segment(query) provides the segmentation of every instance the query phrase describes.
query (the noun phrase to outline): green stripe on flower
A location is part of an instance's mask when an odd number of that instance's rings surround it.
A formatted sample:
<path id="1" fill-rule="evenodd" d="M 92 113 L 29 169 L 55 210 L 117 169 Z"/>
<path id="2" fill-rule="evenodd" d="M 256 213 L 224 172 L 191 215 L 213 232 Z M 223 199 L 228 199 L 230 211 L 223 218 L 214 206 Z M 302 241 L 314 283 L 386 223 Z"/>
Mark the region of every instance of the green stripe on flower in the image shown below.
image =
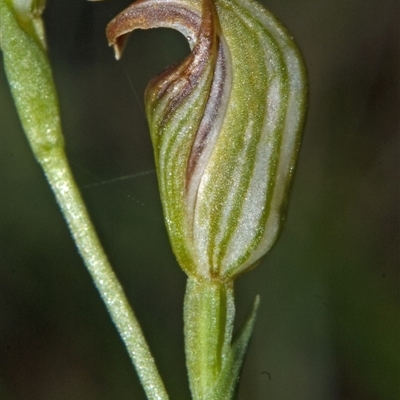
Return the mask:
<path id="1" fill-rule="evenodd" d="M 276 240 L 284 218 L 286 202 L 298 150 L 306 106 L 306 80 L 302 59 L 291 37 L 274 16 L 256 3 L 248 0 L 144 0 L 134 3 L 112 21 L 107 28 L 108 41 L 113 44 L 119 58 L 128 33 L 132 30 L 165 27 L 175 28 L 188 38 L 192 53 L 178 65 L 168 69 L 151 81 L 146 91 L 146 107 L 154 149 L 161 195 L 167 228 L 174 252 L 182 268 L 191 276 L 200 279 L 229 281 L 241 273 L 253 267 L 272 246 Z"/>

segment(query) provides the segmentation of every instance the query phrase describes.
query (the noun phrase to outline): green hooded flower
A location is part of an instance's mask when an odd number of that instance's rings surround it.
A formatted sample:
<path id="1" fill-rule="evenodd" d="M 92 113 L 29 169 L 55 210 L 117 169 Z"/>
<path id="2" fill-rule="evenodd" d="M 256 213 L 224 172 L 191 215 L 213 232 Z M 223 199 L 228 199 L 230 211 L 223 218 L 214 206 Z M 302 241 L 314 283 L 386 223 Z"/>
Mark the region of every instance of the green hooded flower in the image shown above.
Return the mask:
<path id="1" fill-rule="evenodd" d="M 183 270 L 190 276 L 198 279 L 230 281 L 240 274 L 254 267 L 269 250 L 276 240 L 284 219 L 288 194 L 299 147 L 306 106 L 306 79 L 302 59 L 292 38 L 276 18 L 255 2 L 247 0 L 142 0 L 134 3 L 109 23 L 107 30 L 108 42 L 113 45 L 119 59 L 128 34 L 133 30 L 166 27 L 180 31 L 188 40 L 192 52 L 180 64 L 167 69 L 149 83 L 145 94 L 146 108 L 154 150 L 162 202 L 168 232 L 174 252 Z"/>

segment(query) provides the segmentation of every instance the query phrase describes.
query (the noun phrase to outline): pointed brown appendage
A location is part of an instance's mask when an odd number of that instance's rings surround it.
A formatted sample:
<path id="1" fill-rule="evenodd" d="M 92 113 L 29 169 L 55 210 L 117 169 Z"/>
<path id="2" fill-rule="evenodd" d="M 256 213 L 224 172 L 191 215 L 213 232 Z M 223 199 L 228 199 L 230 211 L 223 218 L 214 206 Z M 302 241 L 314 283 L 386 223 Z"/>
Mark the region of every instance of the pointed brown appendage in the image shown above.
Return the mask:
<path id="1" fill-rule="evenodd" d="M 157 102 L 161 100 L 163 96 L 168 96 L 168 107 L 163 110 L 163 118 L 159 125 L 161 129 L 169 117 L 185 100 L 193 91 L 200 78 L 205 71 L 207 66 L 215 57 L 217 43 L 214 20 L 215 16 L 211 0 L 203 0 L 201 16 L 195 8 L 191 9 L 185 4 L 177 1 L 173 2 L 165 0 L 139 0 L 131 5 L 108 24 L 106 34 L 110 45 L 114 47 L 117 58 L 120 58 L 130 32 L 136 29 L 147 29 L 161 27 L 174 28 L 187 37 L 194 40 L 195 45 L 190 55 L 178 65 L 168 68 L 155 78 L 151 80 L 146 90 L 146 101 Z"/>
<path id="2" fill-rule="evenodd" d="M 169 96 L 169 103 L 164 112 L 163 118 L 160 124 L 160 129 L 168 121 L 170 114 L 174 113 L 185 101 L 192 93 L 195 89 L 203 75 L 208 72 L 206 67 L 211 66 L 210 70 L 212 74 L 214 66 L 217 52 L 217 40 L 214 11 L 213 6 L 210 0 L 203 0 L 202 12 L 201 19 L 198 20 L 196 40 L 195 45 L 191 53 L 183 62 L 176 66 L 171 67 L 152 80 L 150 82 L 146 90 L 146 97 L 151 101 L 147 93 L 151 94 L 156 93 L 156 97 L 155 102 L 161 100 L 163 96 Z M 171 96 L 175 89 L 178 88 L 177 93 Z"/>
<path id="3" fill-rule="evenodd" d="M 140 29 L 149 29 L 163 27 L 176 29 L 186 36 L 196 37 L 199 30 L 201 17 L 195 11 L 181 6 L 178 2 L 172 3 L 165 0 L 138 0 L 132 4 L 118 15 L 107 25 L 106 34 L 109 45 L 114 47 L 116 58 L 120 59 L 129 35 L 133 30 Z"/>
<path id="4" fill-rule="evenodd" d="M 228 97 L 229 86 L 227 82 L 230 78 L 227 69 L 227 63 L 229 59 L 229 53 L 227 45 L 221 35 L 218 18 L 212 2 L 208 0 L 193 2 L 193 9 L 190 1 L 146 0 L 138 0 L 121 13 L 108 24 L 106 33 L 110 45 L 114 47 L 117 59 L 120 58 L 129 35 L 134 29 L 147 29 L 159 27 L 166 27 L 176 29 L 193 42 L 192 52 L 179 64 L 168 68 L 150 81 L 146 90 L 146 101 L 151 107 L 164 99 L 168 101 L 157 124 L 160 132 L 173 114 L 185 101 L 196 88 L 204 74 L 212 74 L 211 84 L 207 91 L 203 94 L 207 99 L 187 163 L 186 178 L 186 185 L 187 205 L 189 210 L 193 210 L 200 180 L 217 138 L 226 108 L 226 104 L 222 99 Z"/>

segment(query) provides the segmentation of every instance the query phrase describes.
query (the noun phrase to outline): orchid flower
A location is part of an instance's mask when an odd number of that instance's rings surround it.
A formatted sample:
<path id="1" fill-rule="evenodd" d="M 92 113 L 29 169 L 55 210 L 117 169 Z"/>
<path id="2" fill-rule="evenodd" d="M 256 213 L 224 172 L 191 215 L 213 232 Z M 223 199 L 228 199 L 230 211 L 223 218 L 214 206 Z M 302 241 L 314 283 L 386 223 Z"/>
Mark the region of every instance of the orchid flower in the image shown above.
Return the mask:
<path id="1" fill-rule="evenodd" d="M 166 225 L 172 248 L 181 267 L 189 277 L 185 301 L 185 341 L 190 383 L 194 399 L 228 399 L 233 396 L 254 321 L 257 301 L 246 325 L 236 341 L 232 342 L 234 307 L 233 281 L 241 274 L 255 267 L 276 241 L 285 217 L 288 196 L 298 152 L 305 114 L 307 86 L 302 58 L 292 38 L 272 14 L 251 0 L 141 0 L 135 2 L 110 22 L 107 28 L 108 43 L 114 46 L 116 57 L 120 58 L 130 32 L 134 30 L 164 27 L 176 29 L 187 38 L 192 52 L 180 63 L 167 69 L 149 83 L 145 95 L 146 110 L 152 139 L 161 197 Z"/>
<path id="2" fill-rule="evenodd" d="M 152 139 L 161 197 L 167 230 L 174 253 L 188 280 L 184 304 L 185 347 L 190 387 L 194 400 L 230 400 L 236 395 L 242 365 L 253 329 L 259 301 L 257 296 L 249 318 L 233 339 L 234 310 L 234 283 L 238 276 L 257 266 L 276 241 L 285 219 L 288 196 L 298 153 L 306 109 L 307 86 L 303 61 L 293 39 L 274 16 L 253 0 L 138 0 L 112 20 L 107 28 L 108 41 L 120 59 L 130 31 L 169 26 L 187 37 L 191 52 L 182 62 L 167 69 L 149 83 L 145 95 L 146 110 Z M 7 77 L 17 110 L 34 155 L 42 167 L 86 266 L 124 342 L 148 399 L 167 400 L 168 395 L 135 315 L 102 248 L 69 167 L 65 152 L 56 91 L 46 50 L 45 34 L 41 17 L 46 0 L 0 0 L 0 43 Z"/>

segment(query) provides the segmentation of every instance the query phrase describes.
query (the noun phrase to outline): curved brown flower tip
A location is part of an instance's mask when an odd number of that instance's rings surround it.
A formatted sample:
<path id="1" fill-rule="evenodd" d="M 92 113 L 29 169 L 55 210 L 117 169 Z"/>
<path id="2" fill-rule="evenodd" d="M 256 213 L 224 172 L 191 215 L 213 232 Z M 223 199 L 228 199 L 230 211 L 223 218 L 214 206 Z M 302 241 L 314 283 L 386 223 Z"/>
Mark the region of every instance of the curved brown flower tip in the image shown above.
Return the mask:
<path id="1" fill-rule="evenodd" d="M 192 49 L 199 32 L 201 21 L 201 5 L 200 1 L 179 1 L 157 0 L 137 0 L 122 12 L 109 23 L 106 30 L 106 35 L 110 46 L 114 47 L 116 58 L 120 58 L 129 35 L 134 29 L 147 29 L 163 27 L 175 29 L 182 33 L 188 39 Z M 210 1 L 204 1 L 205 13 L 209 15 L 212 7 Z M 209 17 L 204 29 L 211 29 Z M 203 32 L 206 37 L 210 38 L 211 32 L 207 35 Z"/>
<path id="2" fill-rule="evenodd" d="M 187 38 L 192 51 L 182 62 L 165 70 L 150 82 L 146 90 L 145 99 L 159 175 L 161 192 L 167 193 L 165 197 L 173 196 L 178 192 L 188 199 L 173 211 L 169 209 L 164 201 L 164 209 L 170 234 L 177 231 L 192 231 L 193 218 L 188 217 L 188 202 L 193 210 L 197 188 L 192 182 L 200 179 L 201 173 L 195 169 L 207 141 L 211 144 L 210 136 L 217 134 L 218 130 L 214 124 L 222 95 L 225 78 L 222 74 L 225 57 L 217 34 L 219 25 L 213 4 L 210 0 L 185 0 L 181 1 L 159 0 L 138 0 L 112 20 L 107 27 L 106 34 L 110 45 L 114 47 L 116 58 L 120 58 L 130 33 L 136 29 L 149 29 L 157 27 L 175 28 Z M 180 264 L 196 266 L 193 262 L 193 249 L 183 242 L 178 251 Z M 181 165 L 181 173 L 177 173 L 174 165 L 174 179 L 164 180 L 167 165 L 176 162 Z M 174 145 L 177 154 L 168 154 L 163 150 L 171 140 L 179 142 L 179 148 Z M 179 130 L 174 129 L 178 124 Z"/>
<path id="3" fill-rule="evenodd" d="M 174 252 L 182 268 L 191 276 L 206 279 L 230 280 L 254 266 L 275 242 L 284 218 L 286 199 L 294 169 L 306 107 L 306 81 L 302 59 L 291 37 L 273 15 L 251 0 L 138 0 L 111 21 L 107 28 L 108 42 L 114 46 L 117 58 L 121 56 L 127 37 L 132 30 L 168 27 L 179 31 L 188 39 L 192 52 L 179 64 L 167 69 L 149 83 L 145 94 L 146 108 L 154 150 L 163 207 L 168 231 Z"/>

